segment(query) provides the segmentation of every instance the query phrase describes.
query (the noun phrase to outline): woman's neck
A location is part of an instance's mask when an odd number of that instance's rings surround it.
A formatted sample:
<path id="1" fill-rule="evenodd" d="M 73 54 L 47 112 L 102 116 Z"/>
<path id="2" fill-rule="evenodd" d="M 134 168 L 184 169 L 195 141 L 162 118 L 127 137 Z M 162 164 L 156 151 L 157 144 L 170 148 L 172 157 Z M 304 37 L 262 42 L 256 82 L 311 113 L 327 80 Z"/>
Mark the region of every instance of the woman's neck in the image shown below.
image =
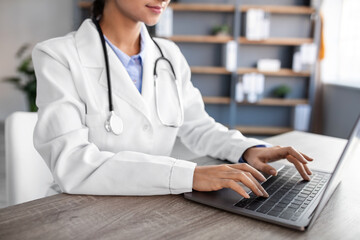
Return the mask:
<path id="1" fill-rule="evenodd" d="M 119 11 L 115 5 L 113 7 L 111 3 L 115 1 L 109 1 L 104 10 L 104 14 L 100 21 L 100 25 L 104 34 L 109 40 L 113 44 L 129 56 L 137 55 L 140 51 L 140 34 L 141 26 L 140 22 L 135 22 L 125 16 Z"/>

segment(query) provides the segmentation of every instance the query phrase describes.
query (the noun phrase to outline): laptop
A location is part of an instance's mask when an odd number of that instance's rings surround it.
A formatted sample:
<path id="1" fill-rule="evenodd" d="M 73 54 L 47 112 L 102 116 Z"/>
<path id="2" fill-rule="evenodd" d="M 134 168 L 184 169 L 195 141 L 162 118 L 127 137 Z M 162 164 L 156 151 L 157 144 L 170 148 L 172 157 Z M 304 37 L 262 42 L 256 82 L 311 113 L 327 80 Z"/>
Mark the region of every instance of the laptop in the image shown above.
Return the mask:
<path id="1" fill-rule="evenodd" d="M 193 201 L 238 214 L 261 220 L 297 230 L 304 231 L 310 227 L 318 216 L 341 181 L 342 172 L 354 155 L 355 150 L 360 148 L 360 115 L 351 133 L 348 141 L 341 156 L 337 162 L 334 170 L 332 173 L 312 170 L 311 181 L 303 181 L 297 170 L 293 166 L 276 163 L 272 165 L 278 169 L 278 176 L 264 176 L 268 179 L 262 185 L 269 194 L 269 198 L 257 197 L 249 191 L 250 199 L 245 199 L 234 191 L 230 189 L 222 189 L 218 191 L 208 192 L 201 192 L 195 191 L 183 194 L 185 198 Z"/>

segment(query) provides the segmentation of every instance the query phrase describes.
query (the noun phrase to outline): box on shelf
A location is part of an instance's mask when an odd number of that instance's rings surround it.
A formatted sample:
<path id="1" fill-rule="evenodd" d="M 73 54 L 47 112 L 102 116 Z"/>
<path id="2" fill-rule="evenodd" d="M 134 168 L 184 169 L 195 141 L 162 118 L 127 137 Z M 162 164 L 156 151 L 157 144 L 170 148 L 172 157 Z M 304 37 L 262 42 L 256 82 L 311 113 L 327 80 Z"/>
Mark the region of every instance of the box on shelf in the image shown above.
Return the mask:
<path id="1" fill-rule="evenodd" d="M 270 32 L 270 13 L 263 11 L 265 10 L 259 9 L 249 9 L 246 14 L 246 31 L 245 35 L 248 40 L 263 40 L 269 38 Z"/>
<path id="2" fill-rule="evenodd" d="M 246 100 L 251 103 L 254 103 L 260 100 L 264 91 L 264 85 L 265 77 L 263 74 L 253 73 L 247 73 L 249 74 L 244 74 L 242 78 L 243 86 L 243 91 L 246 96 Z"/>
<path id="3" fill-rule="evenodd" d="M 281 64 L 280 60 L 276 59 L 259 59 L 257 63 L 257 68 L 259 71 L 270 72 L 276 72 L 280 70 Z"/>
<path id="4" fill-rule="evenodd" d="M 311 110 L 311 106 L 306 104 L 303 104 L 295 106 L 293 114 L 293 129 L 299 131 L 309 131 L 310 122 Z"/>
<path id="5" fill-rule="evenodd" d="M 231 72 L 235 72 L 237 69 L 237 42 L 233 40 L 232 40 L 223 45 L 223 64 L 227 71 Z"/>
<path id="6" fill-rule="evenodd" d="M 239 81 L 236 83 L 235 92 L 235 101 L 238 102 L 243 102 L 244 100 L 244 92 L 243 85 L 241 81 Z"/>
<path id="7" fill-rule="evenodd" d="M 293 67 L 292 67 L 294 72 L 308 71 L 312 70 L 316 61 L 317 48 L 315 44 L 313 43 L 309 43 L 311 44 L 302 44 L 294 54 L 293 57 Z"/>

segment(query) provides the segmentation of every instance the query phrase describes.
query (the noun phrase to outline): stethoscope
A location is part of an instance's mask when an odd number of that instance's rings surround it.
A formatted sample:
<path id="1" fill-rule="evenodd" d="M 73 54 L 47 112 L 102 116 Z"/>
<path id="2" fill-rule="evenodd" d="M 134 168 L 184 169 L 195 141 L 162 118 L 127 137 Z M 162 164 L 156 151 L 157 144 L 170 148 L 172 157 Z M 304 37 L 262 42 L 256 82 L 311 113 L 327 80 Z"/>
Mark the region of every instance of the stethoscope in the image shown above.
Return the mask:
<path id="1" fill-rule="evenodd" d="M 152 37 L 151 38 L 152 40 L 157 47 L 162 57 L 157 58 L 155 61 L 154 69 L 153 73 L 154 77 L 155 95 L 155 102 L 157 114 L 161 124 L 167 127 L 177 128 L 181 126 L 183 122 L 183 109 L 179 91 L 177 83 L 178 84 L 175 72 L 173 67 L 171 63 L 164 55 L 160 47 Z M 157 82 L 158 77 L 157 66 L 160 61 L 165 61 L 170 67 L 172 75 L 173 81 L 175 83 L 178 101 L 179 105 L 180 117 L 177 121 L 167 122 L 161 116 L 159 109 L 159 105 L 157 95 L 158 95 Z M 100 37 L 104 54 L 106 70 L 107 82 L 108 90 L 109 112 L 110 112 L 109 116 L 105 122 L 105 128 L 107 132 L 111 132 L 116 135 L 120 135 L 123 131 L 124 128 L 122 119 L 114 112 L 112 97 L 112 93 L 110 73 L 110 69 L 107 51 L 105 41 L 105 39 L 98 20 L 93 18 L 92 20 L 96 27 Z"/>

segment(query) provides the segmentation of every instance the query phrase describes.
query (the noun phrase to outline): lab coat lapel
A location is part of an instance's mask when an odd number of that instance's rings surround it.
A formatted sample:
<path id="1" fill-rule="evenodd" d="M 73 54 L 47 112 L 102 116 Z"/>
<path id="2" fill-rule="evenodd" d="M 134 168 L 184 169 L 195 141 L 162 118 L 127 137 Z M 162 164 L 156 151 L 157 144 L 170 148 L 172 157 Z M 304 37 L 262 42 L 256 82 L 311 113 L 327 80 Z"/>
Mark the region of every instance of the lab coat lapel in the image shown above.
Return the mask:
<path id="1" fill-rule="evenodd" d="M 105 68 L 104 56 L 99 36 L 95 26 L 90 19 L 85 21 L 76 34 L 76 39 L 79 56 L 83 66 L 89 70 L 87 71 L 93 73 L 87 75 L 92 78 L 101 76 L 97 80 L 102 87 L 108 89 L 107 82 L 107 78 Z M 115 111 L 121 111 L 116 106 L 115 95 L 119 97 L 135 108 L 150 120 L 149 108 L 133 83 L 121 62 L 107 43 L 107 49 L 110 66 L 110 72 Z M 93 74 L 95 70 L 99 74 Z M 145 69 L 143 75 L 146 75 Z"/>
<path id="2" fill-rule="evenodd" d="M 112 88 L 113 93 L 127 102 L 135 108 L 141 113 L 148 117 L 150 119 L 148 106 L 141 95 L 127 72 L 125 68 L 112 49 L 107 45 L 108 56 L 109 56 L 111 80 Z M 104 72 L 100 79 L 100 84 L 107 88 L 107 82 L 106 73 Z M 116 106 L 113 107 L 116 109 Z"/>
<path id="3" fill-rule="evenodd" d="M 155 98 L 154 81 L 154 77 L 153 73 L 155 61 L 160 55 L 155 45 L 151 39 L 149 34 L 146 28 L 145 24 L 142 25 L 143 31 L 143 36 L 145 37 L 146 47 L 143 62 L 143 75 L 142 80 L 143 78 L 142 89 L 142 95 L 144 100 L 148 105 L 153 113 L 156 111 L 152 108 L 154 108 Z"/>

